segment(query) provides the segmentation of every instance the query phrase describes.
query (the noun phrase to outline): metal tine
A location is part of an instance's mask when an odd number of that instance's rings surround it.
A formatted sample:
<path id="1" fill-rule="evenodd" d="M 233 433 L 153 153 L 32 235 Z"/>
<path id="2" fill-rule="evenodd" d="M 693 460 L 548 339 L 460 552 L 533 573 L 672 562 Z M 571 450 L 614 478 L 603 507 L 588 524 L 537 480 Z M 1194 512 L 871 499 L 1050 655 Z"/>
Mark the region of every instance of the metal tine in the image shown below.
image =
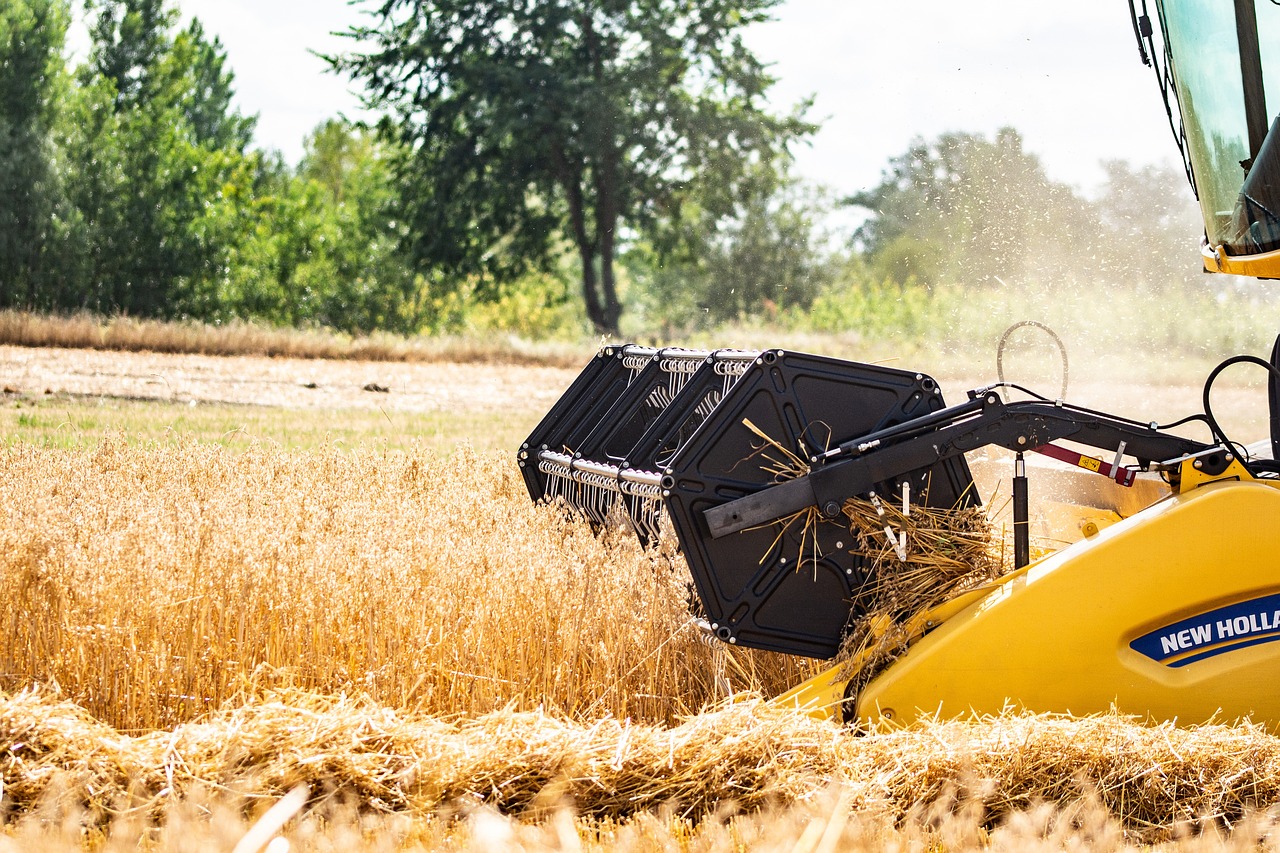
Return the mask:
<path id="1" fill-rule="evenodd" d="M 663 521 L 663 509 L 661 495 L 660 474 L 649 472 L 619 470 L 618 483 L 623 493 L 627 498 L 625 505 L 634 531 L 644 545 L 656 543 L 661 536 Z"/>
<path id="2" fill-rule="evenodd" d="M 656 542 L 660 538 L 661 528 L 661 502 L 659 498 L 645 497 L 636 499 L 629 507 L 629 516 L 639 538 L 645 542 Z"/>
<path id="3" fill-rule="evenodd" d="M 666 460 L 672 457 L 719 404 L 733 385 L 758 358 L 759 352 L 726 349 L 715 351 L 696 369 L 673 375 L 680 390 L 677 397 L 633 447 L 621 465 L 632 482 L 627 491 L 634 495 L 632 507 L 637 516 L 636 533 L 646 546 L 658 543 L 666 531 L 673 533 L 662 500 L 658 480 Z M 635 481 L 642 473 L 653 479 L 641 485 Z"/>
<path id="4" fill-rule="evenodd" d="M 741 375 L 754 363 L 760 353 L 736 350 L 717 350 L 699 363 L 689 361 L 672 362 L 676 369 L 668 369 L 671 380 L 668 388 L 679 388 L 675 398 L 627 453 L 617 468 L 617 477 L 623 493 L 627 496 L 627 506 L 632 518 L 632 528 L 645 546 L 659 543 L 667 530 L 672 533 L 662 500 L 660 483 L 663 458 L 671 456 L 707 417 Z"/>
<path id="5" fill-rule="evenodd" d="M 577 404 L 577 409 L 597 422 L 590 426 L 581 422 L 542 432 L 546 435 L 576 436 L 573 447 L 552 438 L 532 454 L 543 483 L 540 500 L 560 502 L 599 528 L 625 518 L 644 545 L 655 544 L 670 527 L 661 499 L 660 478 L 647 449 L 668 439 L 653 434 L 655 429 L 675 429 L 682 444 L 691 428 L 704 420 L 759 354 L 734 350 L 702 351 L 673 348 L 661 350 L 628 345 L 609 354 L 626 373 L 625 387 L 608 406 L 600 399 Z M 619 389 L 621 376 L 594 365 L 600 381 L 611 389 Z M 579 400 L 588 399 L 589 390 L 581 378 L 571 390 Z M 645 467 L 638 470 L 631 460 L 635 448 L 644 450 L 634 460 Z"/>
<path id="6" fill-rule="evenodd" d="M 602 462 L 623 460 L 651 423 L 660 417 L 672 405 L 691 376 L 706 363 L 711 353 L 702 351 L 669 348 L 654 352 L 647 366 L 618 398 L 590 432 L 573 448 L 575 456 Z"/>
<path id="7" fill-rule="evenodd" d="M 540 451 L 570 452 L 592 431 L 658 351 L 654 348 L 629 345 L 603 345 L 529 435 L 517 453 L 518 463 L 530 495 L 536 501 L 547 499 L 553 486 L 547 479 L 550 475 L 539 458 Z M 570 502 L 572 495 L 562 492 L 558 495 Z"/>
<path id="8" fill-rule="evenodd" d="M 652 419 L 670 405 L 688 379 L 707 358 L 710 353 L 680 349 L 658 350 L 630 347 L 620 351 L 621 365 L 632 374 L 624 390 L 600 413 L 602 403 L 596 403 L 593 409 L 595 424 L 568 425 L 560 431 L 570 440 L 548 445 L 535 453 L 541 470 L 543 460 L 571 454 L 574 461 L 606 463 L 620 460 Z M 583 474 L 573 465 L 569 475 L 592 488 L 579 490 L 569 497 L 569 503 L 580 503 L 582 511 L 597 523 L 608 510 L 608 499 L 596 493 L 601 490 L 618 495 L 618 490 L 609 473 L 598 471 Z M 610 444 L 620 451 L 610 455 Z"/>
<path id="9" fill-rule="evenodd" d="M 698 370 L 681 379 L 681 394 L 651 425 L 626 454 L 625 463 L 627 467 L 656 471 L 662 469 L 666 463 L 692 434 L 696 427 L 706 420 L 728 391 L 755 361 L 759 352 L 726 349 L 712 352 Z"/>

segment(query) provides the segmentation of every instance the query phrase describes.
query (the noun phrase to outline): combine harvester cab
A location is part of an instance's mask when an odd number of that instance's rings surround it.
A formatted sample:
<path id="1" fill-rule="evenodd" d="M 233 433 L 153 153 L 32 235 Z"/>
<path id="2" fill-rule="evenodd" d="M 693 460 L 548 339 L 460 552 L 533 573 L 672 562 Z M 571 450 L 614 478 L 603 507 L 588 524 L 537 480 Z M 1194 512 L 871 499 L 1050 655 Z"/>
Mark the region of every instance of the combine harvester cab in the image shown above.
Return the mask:
<path id="1" fill-rule="evenodd" d="M 841 662 L 776 700 L 820 715 L 869 725 L 906 724 L 923 717 L 999 713 L 1008 708 L 1080 714 L 1114 710 L 1154 720 L 1251 719 L 1280 724 L 1280 683 L 1270 676 L 1280 665 L 1280 480 L 1271 457 L 1280 435 L 1247 450 L 1225 436 L 1209 411 L 1195 418 L 1208 426 L 1213 440 L 1198 442 L 1157 426 L 1041 398 L 1006 402 L 995 386 L 971 391 L 966 401 L 948 408 L 934 379 L 922 373 L 781 350 L 719 354 L 606 346 L 522 446 L 519 461 L 534 499 L 562 501 L 600 525 L 614 512 L 630 518 L 643 540 L 674 530 L 706 615 L 706 629 L 728 644 Z M 885 580 L 923 578 L 947 529 L 908 529 L 910 517 L 947 518 L 982 506 L 965 455 L 993 446 L 1012 451 L 1013 556 L 981 583 L 963 583 L 912 602 L 884 602 Z M 1079 519 L 1074 540 L 1030 548 L 1030 519 L 1053 512 Z M 1249 360 L 1272 371 L 1273 400 L 1280 385 L 1275 351 L 1271 363 L 1244 355 L 1229 359 L 1209 376 L 1205 392 L 1225 366 Z M 882 517 L 856 522 L 857 506 L 874 508 Z M 1031 452 L 1054 459 L 1045 466 L 1025 464 Z M 1038 489 L 1054 481 L 1069 489 Z"/>

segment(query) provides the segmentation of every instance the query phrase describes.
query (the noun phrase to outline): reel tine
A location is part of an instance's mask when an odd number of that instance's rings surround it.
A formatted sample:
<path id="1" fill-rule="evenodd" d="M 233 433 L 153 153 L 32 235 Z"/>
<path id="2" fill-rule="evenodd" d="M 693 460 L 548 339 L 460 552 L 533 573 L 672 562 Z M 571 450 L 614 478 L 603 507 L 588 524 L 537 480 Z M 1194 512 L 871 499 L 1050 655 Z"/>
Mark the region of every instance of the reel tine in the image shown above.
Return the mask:
<path id="1" fill-rule="evenodd" d="M 661 538 L 665 513 L 657 483 L 662 464 L 714 410 L 727 391 L 755 360 L 758 353 L 732 350 L 702 351 L 676 348 L 660 349 L 628 345 L 603 347 L 521 448 L 518 456 L 529 491 L 537 500 L 561 501 L 598 528 L 610 524 L 620 511 L 628 513 L 631 528 L 647 546 Z M 624 480 L 624 473 L 640 469 L 649 485 Z"/>

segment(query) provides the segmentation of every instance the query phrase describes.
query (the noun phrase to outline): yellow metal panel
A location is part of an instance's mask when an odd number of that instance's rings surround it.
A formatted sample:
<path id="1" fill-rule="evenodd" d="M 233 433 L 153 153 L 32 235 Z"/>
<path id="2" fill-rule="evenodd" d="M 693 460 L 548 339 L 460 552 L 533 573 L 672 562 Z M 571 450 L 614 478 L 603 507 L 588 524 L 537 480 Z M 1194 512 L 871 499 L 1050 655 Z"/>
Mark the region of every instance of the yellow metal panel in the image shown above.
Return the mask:
<path id="1" fill-rule="evenodd" d="M 1275 251 L 1245 256 L 1230 256 L 1222 246 L 1213 247 L 1205 245 L 1202 251 L 1204 266 L 1207 271 L 1272 279 L 1280 278 L 1280 251 Z"/>
<path id="2" fill-rule="evenodd" d="M 1210 484 L 1159 503 L 1045 559 L 938 626 L 863 690 L 856 707 L 865 722 L 907 723 L 936 712 L 948 717 L 999 712 L 1009 706 L 1043 712 L 1086 714 L 1116 710 L 1143 718 L 1191 723 L 1248 716 L 1276 727 L 1280 714 L 1280 630 L 1280 611 L 1243 617 L 1229 607 L 1280 593 L 1280 490 L 1260 481 L 1225 481 Z M 1135 641 L 1157 648 L 1156 658 L 1133 647 Z M 1229 635 L 1218 636 L 1223 621 Z"/>
<path id="3" fill-rule="evenodd" d="M 839 677 L 844 665 L 837 665 L 824 671 L 771 700 L 770 704 L 782 707 L 795 708 L 819 719 L 832 719 L 838 721 L 842 719 L 840 704 L 848 680 Z"/>
<path id="4" fill-rule="evenodd" d="M 1197 466 L 1197 460 L 1187 460 L 1181 465 L 1178 478 L 1178 491 L 1186 493 L 1209 483 L 1228 480 L 1247 481 L 1255 480 L 1239 461 L 1227 455 L 1230 461 L 1225 470 L 1216 474 L 1207 474 Z"/>
<path id="5" fill-rule="evenodd" d="M 842 720 L 844 715 L 842 704 L 849 677 L 862 669 L 875 654 L 869 647 L 859 655 L 823 671 L 772 700 L 772 704 L 799 709 L 816 718 Z M 928 632 L 987 596 L 991 590 L 998 588 L 1001 584 L 992 584 L 970 590 L 937 606 L 916 614 L 904 623 L 905 632 L 909 643 L 914 643 Z M 887 617 L 879 630 L 873 629 L 872 635 L 877 637 L 892 626 Z M 1008 579 L 1020 576 L 1030 570 L 1030 565 L 1010 574 Z"/>

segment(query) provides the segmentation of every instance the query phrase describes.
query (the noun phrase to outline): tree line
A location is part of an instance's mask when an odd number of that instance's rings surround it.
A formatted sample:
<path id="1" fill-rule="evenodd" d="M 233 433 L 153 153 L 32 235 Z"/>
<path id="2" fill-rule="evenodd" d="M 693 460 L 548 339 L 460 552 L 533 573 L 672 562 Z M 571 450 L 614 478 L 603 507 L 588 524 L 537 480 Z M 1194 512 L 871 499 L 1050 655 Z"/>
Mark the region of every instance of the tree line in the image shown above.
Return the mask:
<path id="1" fill-rule="evenodd" d="M 770 111 L 765 98 L 775 79 L 742 42 L 742 29 L 767 17 L 780 0 L 550 0 L 534 4 L 504 0 L 383 0 L 350 35 L 352 50 L 328 58 L 334 72 L 349 76 L 382 119 L 374 128 L 331 119 L 313 130 L 297 165 L 252 145 L 255 117 L 238 113 L 225 49 L 196 19 L 180 28 L 177 10 L 165 0 L 89 0 L 89 54 L 73 65 L 66 53 L 71 0 L 11 0 L 0 9 L 0 307 L 223 321 L 235 318 L 285 325 L 320 325 L 354 333 L 448 331 L 481 316 L 531 334 L 557 324 L 616 334 L 626 311 L 666 330 L 807 309 L 823 292 L 870 283 L 925 288 L 1096 275 L 1159 283 L 1183 280 L 1193 268 L 1198 218 L 1176 171 L 1106 163 L 1108 183 L 1094 200 L 1050 178 L 1013 128 L 989 137 L 958 132 L 916 142 L 888 164 L 878 186 L 842 199 L 790 175 L 791 151 L 816 129 L 803 102 L 786 115 Z M 826 231 L 829 214 L 840 207 L 856 209 L 863 221 L 849 240 Z"/>
<path id="2" fill-rule="evenodd" d="M 221 321 L 237 317 L 281 324 L 314 323 L 352 331 L 411 329 L 420 310 L 412 304 L 412 273 L 396 256 L 397 225 L 391 217 L 392 184 L 381 162 L 385 154 L 371 134 L 335 120 L 319 127 L 307 141 L 305 157 L 296 167 L 251 146 L 255 118 L 241 115 L 232 105 L 234 78 L 221 43 L 195 20 L 179 29 L 176 10 L 162 0 L 111 0 L 89 4 L 91 45 L 86 59 L 72 68 L 64 50 L 70 14 L 68 0 L 12 0 L 0 9 L 0 306 L 47 311 L 91 310 L 108 314 Z"/>

